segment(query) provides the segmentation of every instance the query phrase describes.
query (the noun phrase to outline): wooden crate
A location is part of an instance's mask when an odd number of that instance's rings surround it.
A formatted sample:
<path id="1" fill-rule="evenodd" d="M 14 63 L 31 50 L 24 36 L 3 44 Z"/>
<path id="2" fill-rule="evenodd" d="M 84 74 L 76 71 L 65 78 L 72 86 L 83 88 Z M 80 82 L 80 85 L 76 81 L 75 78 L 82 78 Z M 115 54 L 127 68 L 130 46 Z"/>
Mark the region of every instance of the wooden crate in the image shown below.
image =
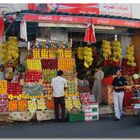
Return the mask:
<path id="1" fill-rule="evenodd" d="M 103 105 L 99 107 L 99 113 L 100 115 L 107 114 L 113 114 L 114 112 L 114 106 L 104 105 Z"/>

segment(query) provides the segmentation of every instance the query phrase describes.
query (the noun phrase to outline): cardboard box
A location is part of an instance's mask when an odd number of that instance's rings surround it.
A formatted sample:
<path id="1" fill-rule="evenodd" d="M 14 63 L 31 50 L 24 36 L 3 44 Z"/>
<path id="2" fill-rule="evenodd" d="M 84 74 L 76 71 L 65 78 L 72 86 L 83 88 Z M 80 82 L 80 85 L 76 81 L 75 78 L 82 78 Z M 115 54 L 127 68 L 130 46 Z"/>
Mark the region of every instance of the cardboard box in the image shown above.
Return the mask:
<path id="1" fill-rule="evenodd" d="M 86 105 L 82 105 L 82 111 L 85 112 L 99 112 L 99 108 L 97 103 L 93 103 L 95 104 Z"/>
<path id="2" fill-rule="evenodd" d="M 107 94 L 103 94 L 102 97 L 102 101 L 108 105 L 114 105 L 114 98 L 113 93 L 105 93 Z"/>
<path id="3" fill-rule="evenodd" d="M 98 113 L 88 112 L 86 113 L 85 114 L 85 121 L 90 121 L 99 120 L 99 114 Z"/>
<path id="4" fill-rule="evenodd" d="M 113 105 L 114 104 L 113 93 L 113 86 L 111 85 L 103 85 L 102 88 L 102 101 L 107 104 L 109 105 Z"/>

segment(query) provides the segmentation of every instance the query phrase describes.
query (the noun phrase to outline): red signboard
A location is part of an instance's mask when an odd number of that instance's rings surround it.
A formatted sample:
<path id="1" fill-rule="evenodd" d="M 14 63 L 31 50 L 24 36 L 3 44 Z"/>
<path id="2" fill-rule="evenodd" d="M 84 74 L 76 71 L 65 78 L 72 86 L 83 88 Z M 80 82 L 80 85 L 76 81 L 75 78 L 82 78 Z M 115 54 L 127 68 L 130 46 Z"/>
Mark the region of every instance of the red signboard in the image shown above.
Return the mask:
<path id="1" fill-rule="evenodd" d="M 90 4 L 73 4 L 75 3 L 71 4 L 73 3 L 69 4 L 59 3 L 60 4 L 56 3 L 48 3 L 46 4 L 28 4 L 28 9 L 31 10 L 36 10 L 42 12 L 48 12 L 46 13 L 53 12 L 59 12 L 73 14 L 82 14 L 80 13 L 85 14 L 85 13 L 88 14 L 99 14 L 99 4 L 94 4 L 96 3 Z"/>
<path id="2" fill-rule="evenodd" d="M 23 18 L 25 21 L 42 22 L 51 22 L 68 23 L 77 23 L 88 24 L 89 22 L 89 17 L 84 17 L 80 16 L 82 17 L 76 16 L 61 16 L 51 15 L 31 14 L 25 14 L 23 17 Z M 140 21 L 129 20 L 119 19 L 108 18 L 104 18 L 94 17 L 96 18 L 91 18 L 91 22 L 96 25 L 101 25 L 120 26 L 125 27 L 140 28 Z"/>
<path id="3" fill-rule="evenodd" d="M 86 3 L 82 4 L 78 3 L 77 4 L 73 3 L 48 3 L 42 4 L 44 3 L 40 3 L 36 4 L 28 4 L 28 9 L 31 10 L 36 10 L 43 13 L 57 12 L 73 14 L 89 14 L 106 15 L 110 15 L 126 17 L 132 17 L 132 11 L 131 4 L 125 3 L 126 4 L 110 3 Z"/>
<path id="4" fill-rule="evenodd" d="M 129 20 L 118 19 L 106 18 L 92 18 L 92 23 L 96 25 L 103 25 L 118 26 L 131 27 L 136 28 L 140 28 L 140 22 L 139 21 Z"/>
<path id="5" fill-rule="evenodd" d="M 29 14 L 25 14 L 23 18 L 25 21 L 36 21 L 40 22 L 38 21 L 42 22 L 40 21 L 45 22 L 55 22 L 70 23 L 83 23 L 87 24 L 88 22 L 88 18 L 84 17 L 80 17 L 68 16 L 63 16 L 49 15 L 43 15 Z"/>

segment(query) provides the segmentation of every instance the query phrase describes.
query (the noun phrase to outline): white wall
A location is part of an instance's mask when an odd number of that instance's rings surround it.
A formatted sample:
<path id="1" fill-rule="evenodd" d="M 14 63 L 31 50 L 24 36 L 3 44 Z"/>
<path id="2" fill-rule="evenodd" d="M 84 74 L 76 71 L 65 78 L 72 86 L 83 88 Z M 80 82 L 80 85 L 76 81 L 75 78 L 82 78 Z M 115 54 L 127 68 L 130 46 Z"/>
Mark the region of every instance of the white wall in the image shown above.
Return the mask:
<path id="1" fill-rule="evenodd" d="M 68 42 L 68 33 L 66 28 L 61 28 L 57 27 L 59 28 L 52 28 L 50 34 L 50 39 L 52 40 L 59 41 L 63 41 Z"/>
<path id="2" fill-rule="evenodd" d="M 140 19 L 140 3 L 135 3 L 133 4 L 132 5 L 132 16 L 133 18 L 137 18 Z"/>

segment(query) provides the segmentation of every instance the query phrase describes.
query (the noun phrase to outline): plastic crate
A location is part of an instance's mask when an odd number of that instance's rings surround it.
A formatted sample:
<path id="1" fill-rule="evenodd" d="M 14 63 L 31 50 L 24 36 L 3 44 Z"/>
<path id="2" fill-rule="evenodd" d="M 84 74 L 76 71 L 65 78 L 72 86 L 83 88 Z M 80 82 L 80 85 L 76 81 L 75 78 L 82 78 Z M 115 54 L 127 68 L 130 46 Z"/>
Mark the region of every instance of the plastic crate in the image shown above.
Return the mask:
<path id="1" fill-rule="evenodd" d="M 67 114 L 68 121 L 70 122 L 83 121 L 85 120 L 84 113 L 85 112 L 80 111 L 82 112 L 77 113 L 73 113 L 69 112 Z"/>

